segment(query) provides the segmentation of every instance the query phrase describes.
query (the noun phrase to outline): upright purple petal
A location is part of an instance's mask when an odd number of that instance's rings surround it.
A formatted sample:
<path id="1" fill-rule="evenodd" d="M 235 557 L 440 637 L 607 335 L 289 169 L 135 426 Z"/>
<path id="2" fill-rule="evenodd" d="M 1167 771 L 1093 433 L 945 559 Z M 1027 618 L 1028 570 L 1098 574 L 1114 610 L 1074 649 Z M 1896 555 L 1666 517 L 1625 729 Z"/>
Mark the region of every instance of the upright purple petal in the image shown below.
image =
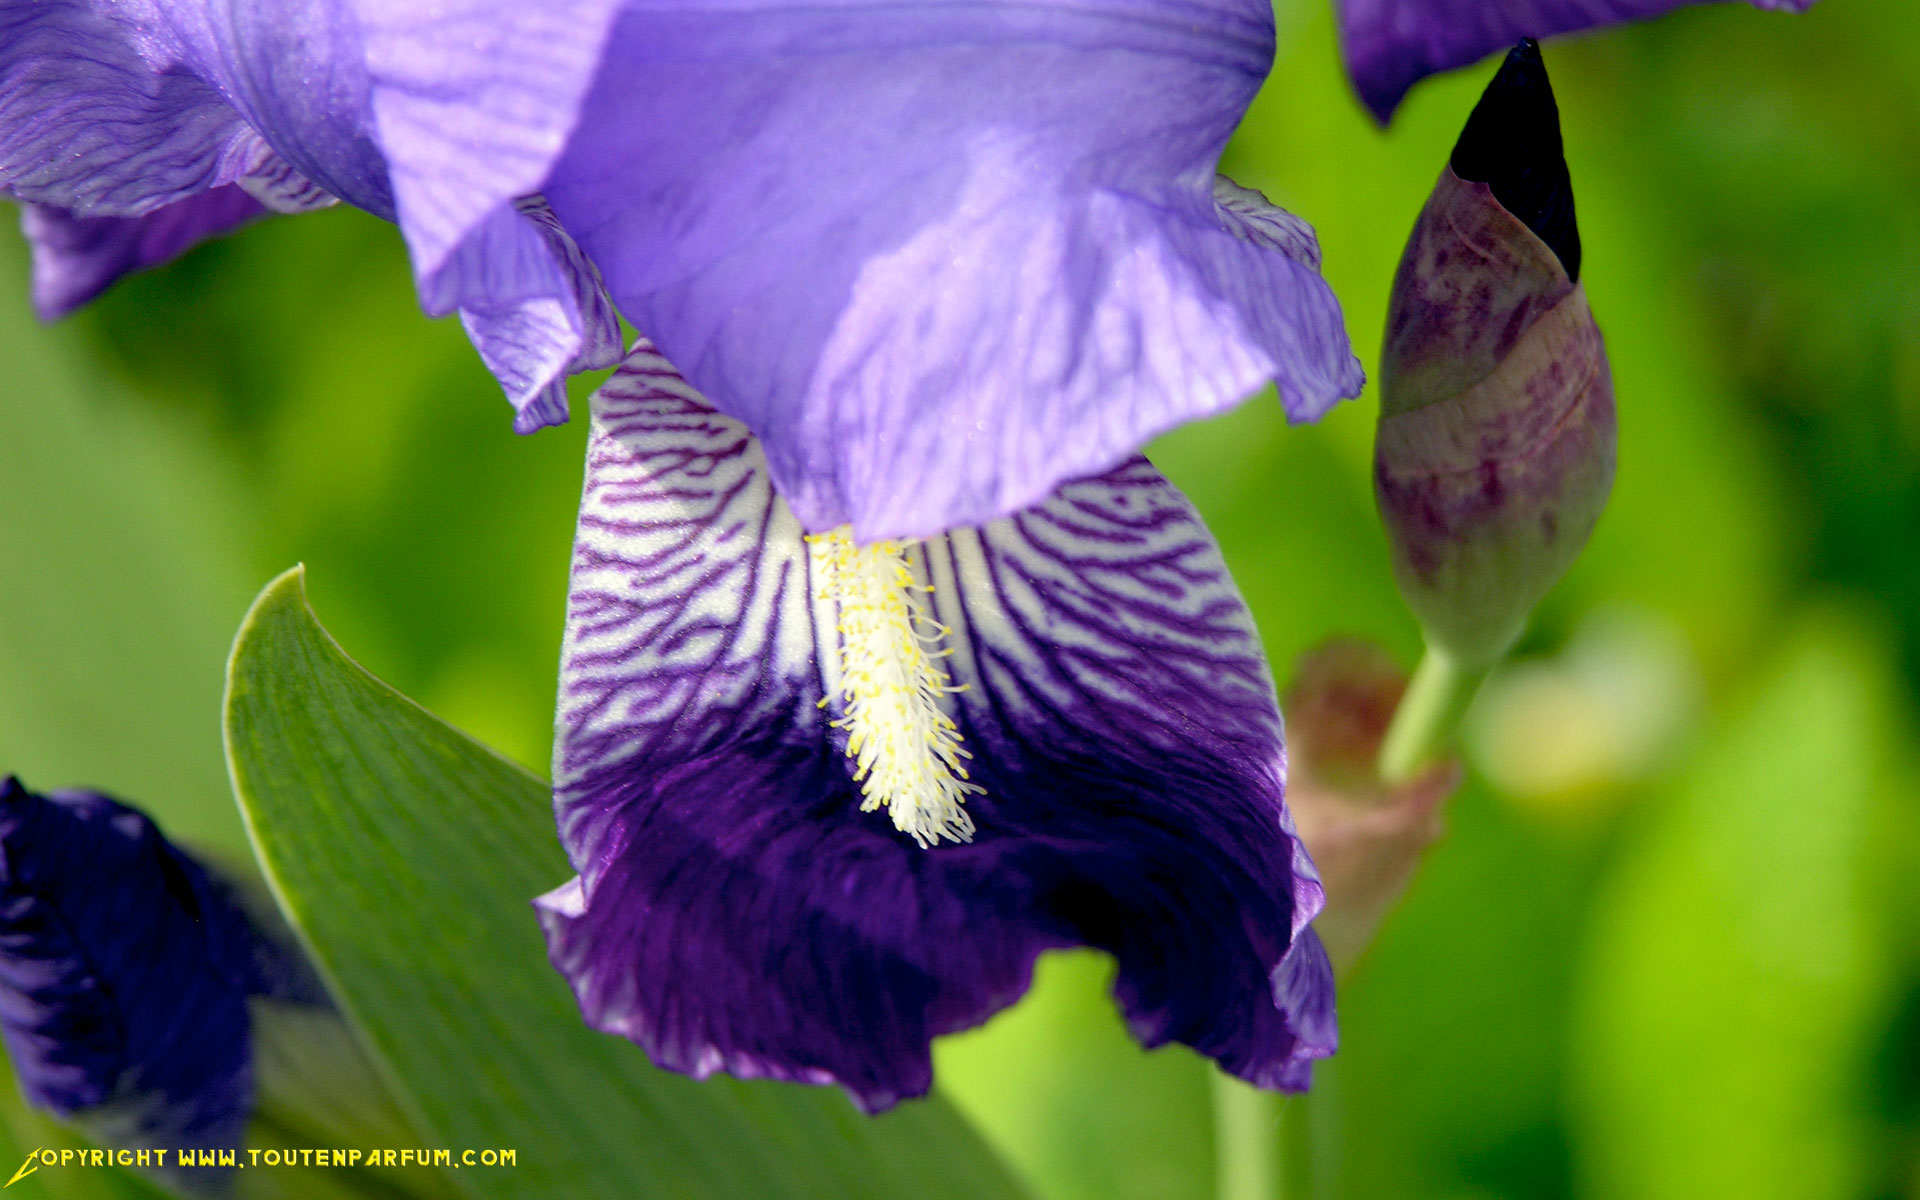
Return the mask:
<path id="1" fill-rule="evenodd" d="M 607 0 L 541 6 L 501 0 L 342 0 L 236 5 L 210 0 L 0 0 L 0 191 L 80 217 L 137 217 L 231 184 L 278 211 L 333 196 L 400 223 L 427 311 L 459 314 L 529 430 L 563 417 L 565 373 L 608 361 L 610 314 L 595 265 L 622 308 L 767 444 L 773 477 L 811 530 L 851 523 L 861 537 L 923 533 L 998 517 L 1044 498 L 1062 480 L 1113 468 L 1153 435 L 1276 383 L 1291 419 L 1312 420 L 1362 382 L 1306 227 L 1246 192 L 1215 192 L 1214 164 L 1271 63 L 1272 28 L 1266 0 L 1128 0 L 1092 6 L 1060 0 L 934 0 L 926 4 Z"/>
<path id="2" fill-rule="evenodd" d="M 81 216 L 139 216 L 212 188 L 238 181 L 255 141 L 249 128 L 208 82 L 173 60 L 147 38 L 148 30 L 132 8 L 93 0 L 8 0 L 0 5 L 0 187 L 22 200 L 53 205 Z"/>
<path id="3" fill-rule="evenodd" d="M 544 189 L 556 212 L 604 273 L 617 303 L 716 403 L 763 439 L 775 483 L 810 530 L 851 522 L 860 538 L 922 534 L 990 519 L 1041 499 L 1062 480 L 1115 467 L 1156 432 L 1229 407 L 1272 380 L 1295 418 L 1310 419 L 1361 386 L 1334 298 L 1314 268 L 1221 209 L 1214 199 L 1214 164 L 1270 65 L 1273 23 L 1267 0 L 1126 0 L 1110 4 L 969 2 L 754 5 L 701 1 L 627 5 L 571 142 Z"/>
<path id="4" fill-rule="evenodd" d="M 164 838 L 144 814 L 87 791 L 34 795 L 10 777 L 0 782 L 0 1035 L 27 1099 L 60 1115 L 85 1120 L 114 1145 L 237 1146 L 252 1103 L 249 995 L 315 1001 L 318 987 L 304 964 L 257 931 L 230 891 Z"/>
<path id="5" fill-rule="evenodd" d="M 1253 626 L 1206 531 L 1183 498 L 1142 460 L 1073 485 L 1013 519 L 929 539 L 903 552 L 944 633 L 947 711 L 965 748 L 971 840 L 923 849 L 882 812 L 864 812 L 847 741 L 837 626 L 849 618 L 828 590 L 798 521 L 773 488 L 756 438 L 701 398 L 644 344 L 597 397 L 566 633 L 555 770 L 560 833 L 580 876 L 539 902 L 554 963 L 571 981 L 590 1024 L 635 1040 L 669 1069 L 843 1084 L 869 1110 L 924 1092 L 931 1083 L 930 1039 L 980 1022 L 1024 993 L 1041 950 L 1091 944 L 1119 959 L 1116 997 L 1143 1043 L 1185 1042 L 1263 1086 L 1304 1087 L 1310 1062 L 1334 1048 L 1330 971 L 1308 925 L 1323 896 L 1283 804 L 1280 718 Z"/>
<path id="6" fill-rule="evenodd" d="M 0 0 L 0 191 L 58 212 L 41 218 L 42 308 L 52 313 L 78 305 L 123 272 L 164 260 L 194 241 L 252 215 L 241 194 L 271 211 L 303 211 L 339 197 L 400 224 L 412 250 L 423 303 L 432 314 L 460 312 L 480 352 L 509 395 L 523 430 L 564 420 L 564 375 L 619 360 L 618 326 L 592 266 L 534 195 L 564 144 L 597 66 L 616 0 L 548 6 L 476 0 L 456 4 L 365 0 L 234 6 L 198 0 L 131 6 L 100 0 Z M 137 225 L 72 225 L 103 218 L 152 218 Z"/>
<path id="7" fill-rule="evenodd" d="M 501 207 L 539 190 L 574 127 L 583 95 L 603 62 L 607 33 L 621 0 L 573 0 L 565 4 L 526 3 L 521 0 L 337 0 L 361 38 L 374 136 L 387 162 L 397 210 L 425 291 L 456 249 Z"/>
<path id="8" fill-rule="evenodd" d="M 1423 77 L 1469 64 L 1525 38 L 1540 38 L 1659 16 L 1697 0 L 1335 0 L 1349 73 L 1363 102 L 1384 125 L 1409 89 Z M 1758 9 L 1805 12 L 1816 0 L 1747 0 Z"/>
<path id="9" fill-rule="evenodd" d="M 564 378 L 569 372 L 619 361 L 618 327 L 592 267 L 535 196 L 576 122 L 580 99 L 596 74 L 617 0 L 586 0 L 557 6 L 494 0 L 331 0 L 295 10 L 280 5 L 191 26 L 177 15 L 196 6 L 181 2 L 175 20 L 207 74 L 224 82 L 238 107 L 266 137 L 347 200 L 398 223 L 408 242 L 423 307 L 434 316 L 456 312 L 516 410 L 516 427 L 524 432 L 565 420 Z"/>

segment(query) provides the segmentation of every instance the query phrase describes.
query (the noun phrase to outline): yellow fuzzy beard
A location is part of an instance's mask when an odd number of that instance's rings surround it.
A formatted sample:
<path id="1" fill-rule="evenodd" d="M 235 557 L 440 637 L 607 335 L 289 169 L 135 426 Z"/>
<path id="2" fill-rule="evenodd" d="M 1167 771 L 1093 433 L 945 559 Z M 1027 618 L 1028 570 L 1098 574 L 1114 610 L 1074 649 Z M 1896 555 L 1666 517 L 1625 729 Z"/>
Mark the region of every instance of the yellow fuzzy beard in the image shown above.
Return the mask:
<path id="1" fill-rule="evenodd" d="M 950 631 L 929 616 L 924 596 L 933 589 L 914 581 L 907 555 L 911 542 L 883 541 L 857 546 L 846 527 L 806 537 L 819 598 L 836 603 L 842 716 L 831 724 L 848 732 L 847 755 L 855 760 L 854 780 L 862 785 L 863 812 L 887 806 L 897 827 L 928 848 L 942 839 L 970 842 L 975 826 L 963 806 L 965 796 L 985 790 L 969 782 L 962 761 L 970 756 L 953 720 L 941 709 L 940 697 L 959 691 L 939 662 L 951 652 L 940 647 Z"/>

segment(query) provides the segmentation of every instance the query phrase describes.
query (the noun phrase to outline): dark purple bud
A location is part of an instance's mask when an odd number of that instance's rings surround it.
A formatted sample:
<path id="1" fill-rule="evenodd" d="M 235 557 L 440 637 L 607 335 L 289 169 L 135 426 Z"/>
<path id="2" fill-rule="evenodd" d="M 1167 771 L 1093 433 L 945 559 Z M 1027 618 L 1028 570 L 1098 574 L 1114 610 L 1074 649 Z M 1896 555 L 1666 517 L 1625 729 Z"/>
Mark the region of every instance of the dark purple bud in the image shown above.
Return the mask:
<path id="1" fill-rule="evenodd" d="M 254 1101 L 250 998 L 317 999 L 319 988 L 308 966 L 276 938 L 262 933 L 233 890 L 168 841 L 146 815 L 99 794 L 79 791 L 35 795 L 10 776 L 0 783 L 0 1034 L 25 1096 L 32 1104 L 79 1123 L 107 1145 L 238 1147 Z"/>
<path id="2" fill-rule="evenodd" d="M 1580 246 L 1553 96 L 1536 46 L 1524 42 L 1512 52 L 1479 104 L 1412 233 L 1394 283 L 1380 375 L 1382 406 L 1376 446 L 1376 493 L 1393 548 L 1396 579 L 1435 648 L 1466 668 L 1490 664 L 1509 648 L 1533 607 L 1579 554 L 1604 507 L 1615 468 L 1615 419 L 1611 376 L 1601 336 L 1578 281 Z"/>

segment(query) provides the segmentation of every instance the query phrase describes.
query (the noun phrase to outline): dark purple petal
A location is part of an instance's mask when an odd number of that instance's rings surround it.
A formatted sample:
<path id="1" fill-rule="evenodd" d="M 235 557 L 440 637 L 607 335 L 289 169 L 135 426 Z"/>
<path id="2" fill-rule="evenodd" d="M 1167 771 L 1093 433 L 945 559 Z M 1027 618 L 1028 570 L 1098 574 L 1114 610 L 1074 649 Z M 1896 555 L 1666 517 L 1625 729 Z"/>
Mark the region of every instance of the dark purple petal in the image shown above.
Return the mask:
<path id="1" fill-rule="evenodd" d="M 603 271 L 619 307 L 725 410 L 764 440 L 775 483 L 810 530 L 851 522 L 860 538 L 926 533 L 1001 516 L 1045 497 L 1061 480 L 1113 468 L 1155 433 L 1231 406 L 1273 380 L 1295 419 L 1312 419 L 1362 383 L 1334 299 L 1315 269 L 1220 208 L 1213 195 L 1214 164 L 1271 63 L 1272 27 L 1267 0 L 1125 0 L 1117 3 L 739 4 L 707 1 L 627 6 L 570 144 L 544 189 L 557 214 Z"/>
<path id="2" fill-rule="evenodd" d="M 41 797 L 10 778 L 0 781 L 0 1034 L 27 1099 L 60 1115 L 91 1121 L 113 1142 L 189 1146 L 237 1145 L 253 1101 L 248 996 L 263 995 L 310 1001 L 317 998 L 310 971 L 276 944 L 258 933 L 231 892 L 165 839 L 145 815 L 92 792 L 63 792 Z"/>
<path id="3" fill-rule="evenodd" d="M 266 209 L 242 188 L 230 184 L 182 199 L 140 217 L 81 217 L 44 205 L 27 205 L 22 212 L 22 229 L 29 242 L 33 259 L 33 298 L 36 310 L 44 320 L 59 317 L 91 300 L 122 275 L 171 260 L 206 238 L 217 236 L 265 214 Z"/>
<path id="4" fill-rule="evenodd" d="M 907 552 L 951 652 L 951 712 L 970 759 L 972 840 L 923 850 L 883 812 L 863 812 L 842 727 L 836 610 L 794 516 L 772 489 L 756 438 L 712 409 L 643 344 L 596 398 L 564 656 L 555 778 L 560 833 L 580 876 L 539 902 L 552 953 L 594 1026 L 631 1038 L 669 1069 L 842 1083 L 869 1110 L 924 1092 L 931 1082 L 930 1039 L 980 1022 L 1024 993 L 1041 950 L 1073 945 L 1099 946 L 1120 961 L 1115 997 L 1145 1044 L 1182 1041 L 1263 1086 L 1304 1087 L 1310 1061 L 1333 1051 L 1331 975 L 1308 925 L 1323 896 L 1282 802 L 1283 749 L 1272 685 L 1250 620 L 1205 529 L 1184 499 L 1141 459 L 1072 485 L 1015 518 L 927 540 Z"/>
<path id="5" fill-rule="evenodd" d="M 1659 16 L 1695 0 L 1335 0 L 1349 73 L 1367 106 L 1384 125 L 1412 85 L 1428 75 L 1470 64 L 1523 38 L 1540 38 Z M 1749 0 L 1754 6 L 1770 10 L 1805 12 L 1815 0 Z"/>

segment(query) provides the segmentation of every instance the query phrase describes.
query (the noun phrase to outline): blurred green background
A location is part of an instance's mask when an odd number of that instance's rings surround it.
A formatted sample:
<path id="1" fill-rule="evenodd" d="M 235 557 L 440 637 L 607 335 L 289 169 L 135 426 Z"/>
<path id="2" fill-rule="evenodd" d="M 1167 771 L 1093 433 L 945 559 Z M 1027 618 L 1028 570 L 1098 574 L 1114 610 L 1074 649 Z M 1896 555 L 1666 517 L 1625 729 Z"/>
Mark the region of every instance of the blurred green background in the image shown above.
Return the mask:
<path id="1" fill-rule="evenodd" d="M 1640 27 L 1549 45 L 1587 248 L 1585 280 L 1611 347 L 1622 421 L 1618 492 L 1588 554 L 1539 614 L 1515 664 L 1490 685 L 1468 733 L 1470 775 L 1443 841 L 1341 994 L 1343 1046 L 1298 1124 L 1310 1146 L 1313 1197 L 1860 1198 L 1920 1196 L 1920 422 L 1920 11 L 1908 0 L 1827 0 L 1803 18 L 1710 4 Z M 544 766 L 584 422 L 523 440 L 456 325 L 420 317 L 397 234 L 373 218 L 341 210 L 265 222 L 119 287 L 78 317 L 48 329 L 28 314 L 24 248 L 0 240 L 0 765 L 42 788 L 87 782 L 140 801 L 177 835 L 244 854 L 220 756 L 219 701 L 224 651 L 250 596 L 277 570 L 305 560 L 317 611 L 360 661 L 439 713 L 533 767 Z M 1139 1052 L 1112 1016 L 1100 959 L 1066 954 L 1045 961 L 1034 995 L 988 1027 L 940 1047 L 942 1084 L 1047 1198 L 1198 1200 L 1214 1185 L 1206 1066 L 1185 1051 Z M 1282 681 L 1299 652 L 1336 632 L 1378 639 L 1412 664 L 1418 640 L 1394 593 L 1370 498 L 1371 393 L 1312 428 L 1288 429 L 1270 398 L 1163 440 L 1154 456 L 1206 512 L 1255 611 Z M 1281 0 L 1279 65 L 1228 155 L 1226 171 L 1315 222 L 1361 358 L 1371 363 L 1400 246 L 1490 67 L 1427 82 L 1382 135 L 1349 96 L 1324 0 Z"/>

